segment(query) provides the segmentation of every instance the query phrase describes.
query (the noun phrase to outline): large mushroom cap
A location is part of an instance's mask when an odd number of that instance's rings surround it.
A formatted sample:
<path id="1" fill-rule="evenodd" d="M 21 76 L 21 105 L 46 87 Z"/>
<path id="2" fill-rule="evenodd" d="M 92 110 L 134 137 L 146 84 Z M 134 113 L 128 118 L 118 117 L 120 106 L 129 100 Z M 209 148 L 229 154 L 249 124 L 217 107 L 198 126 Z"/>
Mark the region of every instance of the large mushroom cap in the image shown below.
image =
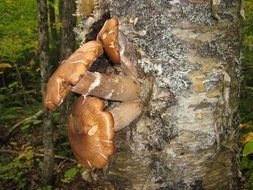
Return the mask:
<path id="1" fill-rule="evenodd" d="M 107 20 L 104 25 L 103 27 L 97 36 L 97 40 L 100 40 L 103 44 L 104 50 L 105 52 L 115 65 L 116 64 L 120 64 L 119 40 L 118 39 L 118 28 L 119 22 L 118 24 L 118 19 L 114 18 L 110 18 L 112 19 Z"/>
<path id="2" fill-rule="evenodd" d="M 45 107 L 49 109 L 53 109 L 57 107 L 63 100 L 71 89 L 71 86 L 77 84 L 81 77 L 87 70 L 96 59 L 103 51 L 101 42 L 97 41 L 91 41 L 83 45 L 72 54 L 68 59 L 63 62 L 53 74 L 48 81 L 47 88 L 45 93 L 44 102 Z"/>
<path id="3" fill-rule="evenodd" d="M 108 157 L 112 155 L 115 151 L 115 147 L 112 141 L 115 133 L 113 128 L 114 124 L 112 115 L 108 112 L 103 111 L 104 105 L 105 107 L 105 102 L 95 97 L 87 97 L 85 98 L 81 96 L 76 101 L 73 107 L 72 113 L 70 115 L 68 119 L 68 136 L 70 144 L 73 150 L 74 154 L 76 158 L 84 167 L 88 169 L 95 168 L 101 168 L 105 167 L 108 162 Z"/>

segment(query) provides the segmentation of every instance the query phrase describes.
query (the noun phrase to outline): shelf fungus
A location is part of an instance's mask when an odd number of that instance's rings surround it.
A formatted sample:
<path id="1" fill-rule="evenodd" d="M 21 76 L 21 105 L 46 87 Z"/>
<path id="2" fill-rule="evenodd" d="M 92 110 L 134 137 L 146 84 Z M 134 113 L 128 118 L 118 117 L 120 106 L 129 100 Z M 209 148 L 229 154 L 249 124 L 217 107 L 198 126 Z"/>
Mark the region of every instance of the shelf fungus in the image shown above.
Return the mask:
<path id="1" fill-rule="evenodd" d="M 80 96 L 75 102 L 71 113 L 68 119 L 68 135 L 69 141 L 75 156 L 82 166 L 88 169 L 97 168 L 102 168 L 106 166 L 109 160 L 109 157 L 114 153 L 115 149 L 115 145 L 113 144 L 113 140 L 115 132 L 129 125 L 133 120 L 137 118 L 141 111 L 141 105 L 140 101 L 125 102 L 117 105 L 113 109 L 106 111 L 103 110 L 105 107 L 106 102 L 96 97 L 84 97 Z"/>
<path id="2" fill-rule="evenodd" d="M 61 65 L 57 69 L 49 79 L 47 84 L 47 88 L 45 93 L 44 104 L 46 108 L 50 110 L 55 108 L 61 104 L 73 85 L 77 84 L 81 77 L 88 69 L 98 56 L 103 53 L 102 44 L 98 41 L 91 41 L 83 45 L 72 54 L 67 60 L 63 61 Z"/>
<path id="3" fill-rule="evenodd" d="M 137 70 L 134 63 L 121 52 L 118 37 L 118 28 L 119 22 L 115 17 L 106 21 L 103 27 L 97 36 L 97 40 L 86 43 L 73 53 L 68 59 L 63 62 L 50 78 L 48 82 L 44 100 L 44 104 L 47 109 L 53 109 L 60 105 L 66 96 L 71 91 L 82 95 L 75 101 L 68 119 L 68 129 L 67 129 L 69 141 L 77 160 L 87 169 L 98 168 L 102 168 L 106 166 L 110 157 L 115 151 L 115 146 L 113 143 L 115 132 L 127 126 L 139 116 L 142 110 L 142 103 L 140 99 L 140 88 L 137 74 Z M 110 75 L 102 73 L 88 71 L 89 68 L 99 55 L 103 53 L 103 49 L 110 60 L 115 64 L 120 64 L 121 69 L 123 74 L 117 75 Z M 114 101 L 110 109 L 106 108 L 107 101 Z"/>

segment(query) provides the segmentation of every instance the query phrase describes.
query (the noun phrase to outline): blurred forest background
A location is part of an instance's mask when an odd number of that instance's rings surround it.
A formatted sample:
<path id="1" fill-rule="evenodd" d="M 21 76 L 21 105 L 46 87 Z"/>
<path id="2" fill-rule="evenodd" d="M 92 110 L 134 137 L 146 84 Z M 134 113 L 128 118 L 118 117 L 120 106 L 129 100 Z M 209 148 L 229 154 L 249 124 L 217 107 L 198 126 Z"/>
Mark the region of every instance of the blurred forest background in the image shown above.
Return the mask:
<path id="1" fill-rule="evenodd" d="M 43 157 L 43 138 L 42 119 L 43 115 L 41 95 L 41 83 L 39 59 L 38 25 L 37 14 L 37 2 L 33 0 L 1 0 L 0 3 L 0 110 L 0 189 L 50 189 L 50 187 L 41 188 L 41 180 L 40 171 L 42 167 Z M 253 189 L 253 83 L 253 0 L 245 0 L 245 19 L 243 24 L 242 69 L 242 81 L 240 107 L 241 120 L 240 133 L 241 160 L 240 165 L 242 175 L 241 180 L 242 188 L 247 189 Z M 72 189 L 85 187 L 81 174 L 85 171 L 75 161 L 68 143 L 66 133 L 66 120 L 60 116 L 61 109 L 58 109 L 52 113 L 54 130 L 55 130 L 53 138 L 55 147 L 56 163 L 54 170 L 54 188 L 64 188 Z M 66 44 L 62 44 L 63 40 L 65 36 L 62 32 L 64 17 L 63 12 L 61 12 L 63 4 L 62 0 L 49 0 L 48 8 L 49 24 L 49 61 L 51 69 L 57 66 L 61 60 L 69 54 L 64 51 Z M 75 43 L 73 43 L 71 48 L 75 47 Z"/>

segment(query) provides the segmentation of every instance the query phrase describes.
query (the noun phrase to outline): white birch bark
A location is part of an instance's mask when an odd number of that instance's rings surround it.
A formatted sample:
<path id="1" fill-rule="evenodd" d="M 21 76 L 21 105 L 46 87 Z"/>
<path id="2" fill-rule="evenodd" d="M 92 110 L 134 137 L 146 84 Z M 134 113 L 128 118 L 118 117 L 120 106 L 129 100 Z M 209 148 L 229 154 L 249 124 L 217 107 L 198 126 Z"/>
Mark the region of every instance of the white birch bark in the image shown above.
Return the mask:
<path id="1" fill-rule="evenodd" d="M 117 151 L 104 175 L 100 180 L 101 185 L 123 189 L 237 189 L 237 167 L 238 151 L 237 147 L 238 123 L 238 99 L 240 80 L 240 39 L 241 19 L 239 14 L 240 6 L 240 0 L 223 0 L 216 6 L 215 13 L 212 12 L 212 5 L 210 1 L 195 0 L 111 0 L 109 4 L 110 14 L 119 18 L 121 23 L 121 34 L 124 38 L 124 47 L 125 55 L 135 62 L 138 68 L 142 89 L 142 99 L 144 103 L 143 113 L 137 121 L 127 128 L 117 134 L 116 141 Z M 217 21 L 217 13 L 220 19 Z"/>

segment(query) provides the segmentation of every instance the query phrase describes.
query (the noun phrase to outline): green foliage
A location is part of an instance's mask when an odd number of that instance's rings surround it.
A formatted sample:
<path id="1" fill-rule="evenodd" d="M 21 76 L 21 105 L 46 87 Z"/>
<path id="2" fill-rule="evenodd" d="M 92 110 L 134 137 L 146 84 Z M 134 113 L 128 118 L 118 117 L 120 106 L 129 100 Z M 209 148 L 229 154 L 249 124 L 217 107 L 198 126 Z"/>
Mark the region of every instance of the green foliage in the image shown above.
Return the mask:
<path id="1" fill-rule="evenodd" d="M 245 188 L 250 189 L 253 187 L 253 160 L 248 157 L 243 157 L 241 160 L 240 165 L 240 169 L 247 178 L 247 181 L 243 184 L 241 185 Z"/>
<path id="2" fill-rule="evenodd" d="M 252 27 L 253 19 L 253 4 L 252 0 L 245 0 L 245 4 L 244 8 L 246 13 L 246 19 L 243 24 L 243 36 L 244 34 L 243 41 L 243 45 L 242 49 L 243 57 L 242 62 L 243 60 L 243 69 L 246 83 L 249 84 L 253 85 L 253 42 L 253 25 Z"/>
<path id="3" fill-rule="evenodd" d="M 52 190 L 52 186 L 43 186 L 45 187 L 41 187 L 36 190 Z"/>
<path id="4" fill-rule="evenodd" d="M 26 55 L 29 51 L 33 51 L 37 49 L 38 45 L 37 38 L 37 20 L 36 16 L 37 16 L 36 12 L 37 10 L 36 1 L 32 0 L 1 0 L 0 7 L 0 56 L 1 59 L 7 60 L 10 62 L 14 62 L 17 60 L 24 60 Z"/>
<path id="5" fill-rule="evenodd" d="M 0 111 L 0 126 L 9 129 L 24 119 L 30 117 L 42 109 L 40 71 L 38 58 L 37 13 L 37 2 L 33 0 L 0 0 Z M 14 158 L 12 153 L 0 154 L 0 189 L 32 189 L 49 190 L 54 188 L 52 186 L 40 187 L 41 184 L 39 163 L 44 158 L 33 153 L 43 154 L 42 143 L 43 143 L 42 132 L 42 118 L 39 117 L 30 121 L 24 122 L 19 126 L 7 144 L 0 144 L 1 149 L 14 150 L 20 149 L 20 147 L 30 146 L 33 151 L 27 149 L 20 155 Z M 54 118 L 53 122 L 55 126 L 55 130 L 54 137 L 56 154 L 62 156 L 69 157 L 73 156 L 68 143 L 65 128 L 67 126 L 60 123 L 60 116 L 57 109 L 54 113 Z M 73 167 L 63 172 L 73 164 L 60 160 L 56 159 L 56 163 L 64 163 L 55 172 L 59 172 L 60 177 L 56 176 L 57 182 L 65 187 L 69 184 L 82 169 L 77 167 Z M 53 39 L 52 33 L 49 33 L 50 41 L 50 62 L 57 65 L 59 53 L 58 50 L 60 44 L 60 40 L 57 36 Z M 55 0 L 53 5 L 56 10 L 56 22 L 55 24 L 58 34 L 61 27 L 59 20 L 59 0 Z"/>
<path id="6" fill-rule="evenodd" d="M 1 182 L 6 184 L 10 183 L 12 187 L 15 183 L 16 184 L 18 188 L 16 189 L 24 189 L 27 184 L 29 183 L 29 179 L 25 178 L 25 175 L 29 168 L 30 169 L 31 168 L 31 164 L 33 156 L 34 155 L 30 152 L 29 152 L 22 154 L 17 157 L 16 157 L 10 162 L 6 164 L 4 163 L 0 163 L 0 180 Z"/>
<path id="7" fill-rule="evenodd" d="M 67 170 L 66 170 L 64 175 L 64 179 L 60 180 L 65 183 L 69 183 L 73 180 L 75 176 L 78 172 L 77 168 L 71 168 Z"/>
<path id="8" fill-rule="evenodd" d="M 37 5 L 35 0 L 1 0 L 0 7 L 0 76 L 1 80 L 0 83 L 0 107 L 1 111 L 0 118 L 0 125 L 11 126 L 16 122 L 27 116 L 26 113 L 36 110 L 38 110 L 39 102 L 41 102 L 40 94 L 40 75 L 39 70 L 36 71 L 37 68 L 36 63 L 36 56 L 38 47 L 37 36 Z M 28 105 L 30 109 L 27 109 Z"/>
<path id="9" fill-rule="evenodd" d="M 253 132 L 253 102 L 252 103 L 253 97 L 253 24 L 252 26 L 253 20 L 253 0 L 245 0 L 245 4 L 244 9 L 245 9 L 246 17 L 243 24 L 243 40 L 242 55 L 243 53 L 242 62 L 242 69 L 244 78 L 241 97 L 240 102 L 240 107 L 241 123 L 247 123 L 248 127 L 240 131 L 240 135 L 247 136 L 251 132 Z M 252 158 L 253 148 L 253 140 L 248 137 L 248 141 L 242 148 L 242 156 L 240 164 L 240 168 L 243 174 L 246 179 L 242 185 L 244 188 L 253 189 L 253 162 Z"/>
<path id="10" fill-rule="evenodd" d="M 252 29 L 253 17 L 253 4 L 252 0 L 245 0 L 245 4 L 244 7 L 246 14 L 246 18 L 244 22 L 243 28 L 244 38 L 243 44 L 244 46 L 253 45 L 253 33 Z"/>

